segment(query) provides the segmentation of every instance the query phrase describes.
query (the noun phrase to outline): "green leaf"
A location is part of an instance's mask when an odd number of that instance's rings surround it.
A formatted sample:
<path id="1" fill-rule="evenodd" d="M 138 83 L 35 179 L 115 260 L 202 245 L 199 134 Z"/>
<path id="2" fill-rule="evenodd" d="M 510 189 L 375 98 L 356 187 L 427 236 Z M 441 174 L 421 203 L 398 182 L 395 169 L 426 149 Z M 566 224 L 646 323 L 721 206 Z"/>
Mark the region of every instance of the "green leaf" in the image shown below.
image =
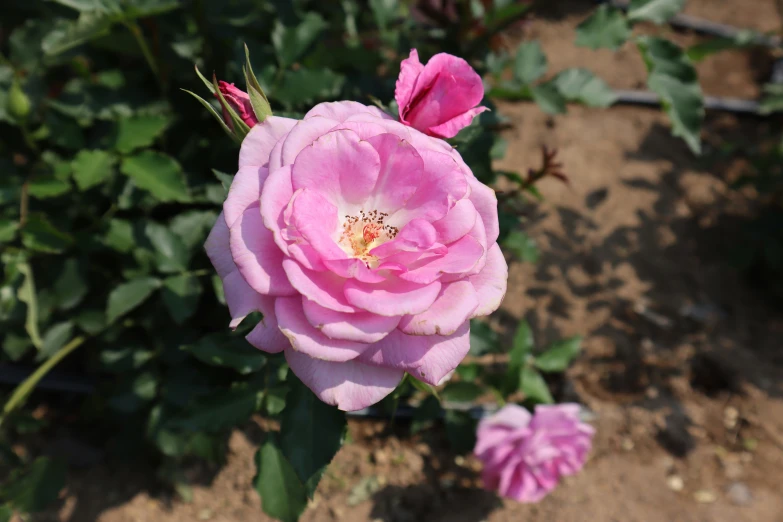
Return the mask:
<path id="1" fill-rule="evenodd" d="M 498 352 L 500 347 L 498 334 L 487 324 L 474 319 L 475 320 L 471 320 L 470 333 L 470 354 L 476 356 L 483 355 L 489 353 Z"/>
<path id="2" fill-rule="evenodd" d="M 217 170 L 218 169 L 212 169 L 212 171 L 215 176 L 221 184 L 225 190 L 226 194 L 227 195 L 234 178 L 234 176 Z"/>
<path id="3" fill-rule="evenodd" d="M 477 421 L 471 417 L 468 412 L 452 410 L 445 411 L 445 428 L 446 434 L 452 449 L 455 453 L 464 454 L 472 451 L 476 443 L 476 437 Z"/>
<path id="4" fill-rule="evenodd" d="M 534 365 L 540 370 L 546 372 L 561 372 L 565 371 L 573 360 L 579 353 L 582 339 L 578 336 L 558 341 L 549 346 L 545 351 L 534 359 Z"/>
<path id="5" fill-rule="evenodd" d="M 207 236 L 217 219 L 218 213 L 212 210 L 193 210 L 181 213 L 174 217 L 170 223 L 170 230 L 181 239 L 188 249 L 192 250 L 196 248 L 201 249 Z"/>
<path id="6" fill-rule="evenodd" d="M 134 238 L 134 234 L 133 225 L 128 221 L 116 218 L 109 221 L 109 227 L 103 238 L 103 243 L 110 248 L 120 252 L 127 253 L 134 249 L 136 242 Z"/>
<path id="7" fill-rule="evenodd" d="M 566 112 L 566 101 L 551 81 L 547 83 L 536 85 L 531 88 L 531 94 L 533 99 L 545 113 L 554 115 Z"/>
<path id="8" fill-rule="evenodd" d="M 136 149 L 152 145 L 157 138 L 165 131 L 170 122 L 170 117 L 163 115 L 150 115 L 138 115 L 120 119 L 118 123 L 117 135 L 114 144 L 114 148 L 121 153 L 128 154 Z"/>
<path id="9" fill-rule="evenodd" d="M 109 295 L 106 311 L 107 318 L 107 322 L 111 323 L 121 316 L 131 311 L 140 305 L 150 297 L 153 292 L 161 286 L 160 280 L 150 277 L 140 277 L 127 282 L 116 287 Z"/>
<path id="10" fill-rule="evenodd" d="M 243 339 L 234 339 L 216 335 L 210 335 L 201 339 L 194 345 L 186 349 L 200 361 L 211 365 L 231 368 L 242 374 L 248 374 L 257 371 L 263 367 L 266 362 L 266 356 L 261 352 L 250 345 Z"/>
<path id="11" fill-rule="evenodd" d="M 515 57 L 513 69 L 514 77 L 520 82 L 525 85 L 531 84 L 543 76 L 546 72 L 548 67 L 547 60 L 538 41 L 524 42 L 519 46 Z"/>
<path id="12" fill-rule="evenodd" d="M 290 107 L 309 103 L 323 99 L 334 98 L 338 96 L 345 81 L 345 77 L 329 69 L 302 69 L 294 71 L 286 71 L 280 88 L 274 92 L 275 98 Z"/>
<path id="13" fill-rule="evenodd" d="M 411 433 L 414 434 L 429 428 L 432 427 L 439 417 L 442 411 L 439 400 L 433 395 L 429 395 L 414 411 L 411 424 Z"/>
<path id="14" fill-rule="evenodd" d="M 15 239 L 17 231 L 19 227 L 19 223 L 13 220 L 0 218 L 0 243 L 6 243 L 11 242 Z"/>
<path id="15" fill-rule="evenodd" d="M 397 17 L 399 9 L 399 0 L 369 0 L 369 5 L 376 23 L 378 27 L 382 32 L 386 31 L 390 23 Z"/>
<path id="16" fill-rule="evenodd" d="M 527 399 L 536 403 L 553 404 L 554 400 L 544 379 L 540 373 L 531 367 L 524 366 L 520 374 L 520 389 L 525 395 Z"/>
<path id="17" fill-rule="evenodd" d="M 174 201 L 187 202 L 189 198 L 187 186 L 179 163 L 167 155 L 149 150 L 146 150 L 124 159 L 121 166 L 122 173 L 130 177 L 138 187 L 151 193 L 154 198 L 164 202 Z"/>
<path id="18" fill-rule="evenodd" d="M 34 178 L 29 182 L 28 189 L 30 196 L 40 199 L 45 199 L 59 196 L 67 192 L 71 189 L 71 184 L 66 181 L 55 178 L 53 175 L 47 175 L 45 176 L 38 176 Z"/>
<path id="19" fill-rule="evenodd" d="M 51 459 L 47 457 L 38 457 L 27 470 L 15 472 L 6 483 L 0 492 L 0 496 L 13 508 L 24 513 L 33 513 L 42 511 L 58 498 L 59 492 L 65 485 L 67 467 L 63 461 Z"/>
<path id="20" fill-rule="evenodd" d="M 553 80 L 556 87 L 566 100 L 575 102 L 579 102 L 591 107 L 598 107 L 603 108 L 611 106 L 616 100 L 616 95 L 606 83 L 587 69 L 575 68 L 571 69 L 567 69 L 558 74 Z"/>
<path id="21" fill-rule="evenodd" d="M 106 347 L 102 350 L 99 355 L 102 370 L 114 373 L 123 373 L 141 367 L 155 356 L 154 352 L 136 347 L 115 349 L 117 348 Z"/>
<path id="22" fill-rule="evenodd" d="M 342 445 L 346 424 L 345 413 L 321 401 L 303 384 L 291 374 L 289 374 L 291 389 L 287 397 L 286 406 L 281 415 L 281 448 L 301 482 L 306 485 L 307 495 L 311 498 L 323 472 Z"/>
<path id="23" fill-rule="evenodd" d="M 283 522 L 297 522 L 307 506 L 308 498 L 305 487 L 298 477 L 293 467 L 284 456 L 277 441 L 274 433 L 268 433 L 267 438 L 256 454 L 257 474 L 254 478 L 254 486 L 261 498 L 263 511 L 270 516 Z"/>
<path id="24" fill-rule="evenodd" d="M 286 27 L 278 19 L 271 35 L 271 39 L 277 54 L 278 59 L 282 67 L 285 68 L 295 63 L 318 37 L 323 30 L 328 26 L 327 22 L 318 14 L 314 12 L 308 12 L 300 23 L 295 27 Z"/>
<path id="25" fill-rule="evenodd" d="M 699 62 L 711 55 L 726 50 L 743 49 L 758 44 L 763 37 L 757 32 L 750 30 L 740 30 L 731 38 L 718 37 L 706 41 L 700 42 L 688 48 L 686 53 L 692 62 Z"/>
<path id="26" fill-rule="evenodd" d="M 102 183 L 109 179 L 112 175 L 115 163 L 115 157 L 103 150 L 82 150 L 76 156 L 71 163 L 71 168 L 73 172 L 73 176 L 80 191 L 84 191 L 92 187 Z"/>
<path id="27" fill-rule="evenodd" d="M 540 252 L 534 239 L 524 232 L 517 230 L 512 230 L 503 242 L 504 248 L 511 251 L 517 257 L 524 262 L 537 263 L 540 256 Z"/>
<path id="28" fill-rule="evenodd" d="M 108 34 L 113 22 L 111 17 L 103 13 L 94 11 L 81 13 L 77 20 L 59 19 L 53 30 L 41 40 L 41 48 L 46 55 L 53 56 Z"/>
<path id="29" fill-rule="evenodd" d="M 12 507 L 4 505 L 0 505 L 0 522 L 10 522 L 11 518 L 14 514 Z"/>
<path id="30" fill-rule="evenodd" d="M 163 284 L 162 295 L 163 301 L 167 308 L 172 318 L 176 324 L 182 324 L 194 314 L 198 306 L 199 299 L 203 289 L 198 277 L 186 274 L 177 276 L 170 277 L 164 280 Z"/>
<path id="31" fill-rule="evenodd" d="M 593 49 L 605 48 L 618 49 L 627 41 L 631 34 L 631 30 L 628 22 L 622 11 L 607 4 L 603 4 L 586 20 L 577 27 L 576 45 Z"/>
<path id="32" fill-rule="evenodd" d="M 534 339 L 532 329 L 527 321 L 523 319 L 518 324 L 513 341 L 512 348 L 509 353 L 509 363 L 504 383 L 504 391 L 508 394 L 512 393 L 520 387 L 520 378 L 523 368 L 525 368 L 534 348 Z"/>
<path id="33" fill-rule="evenodd" d="M 224 430 L 246 422 L 256 410 L 264 393 L 253 389 L 248 386 L 244 386 L 216 393 L 195 402 L 188 406 L 186 412 L 169 420 L 166 424 L 168 428 L 212 432 Z"/>
<path id="34" fill-rule="evenodd" d="M 645 21 L 649 21 L 658 24 L 663 24 L 682 10 L 685 6 L 686 0 L 631 0 L 628 10 L 628 20 L 632 22 Z"/>
<path id="35" fill-rule="evenodd" d="M 645 60 L 648 71 L 648 87 L 660 96 L 662 105 L 671 122 L 673 135 L 683 138 L 694 153 L 699 154 L 701 150 L 700 133 L 705 114 L 703 97 L 695 68 L 680 47 L 667 40 L 654 37 L 642 36 L 636 41 Z"/>
<path id="36" fill-rule="evenodd" d="M 181 89 L 185 92 L 191 95 L 200 102 L 202 106 L 206 108 L 209 112 L 218 122 L 223 130 L 237 143 L 241 143 L 241 138 L 235 134 L 228 126 L 221 115 L 217 111 L 210 103 L 191 91 L 185 89 Z"/>
<path id="37" fill-rule="evenodd" d="M 54 285 L 54 290 L 57 301 L 57 305 L 60 310 L 70 310 L 79 304 L 87 293 L 89 289 L 80 269 L 79 261 L 74 258 L 65 260 L 62 269 Z"/>
<path id="38" fill-rule="evenodd" d="M 187 268 L 190 255 L 187 248 L 180 239 L 169 228 L 149 220 L 144 230 L 145 235 L 155 249 L 157 267 L 159 271 L 166 273 L 173 273 L 182 271 Z"/>
<path id="39" fill-rule="evenodd" d="M 25 323 L 25 329 L 35 347 L 40 350 L 43 345 L 39 330 L 38 321 L 39 313 L 37 296 L 33 273 L 30 265 L 26 262 L 16 264 L 17 271 L 24 276 L 24 281 L 19 287 L 17 295 L 19 300 L 27 305 L 27 309 Z"/>
<path id="40" fill-rule="evenodd" d="M 783 85 L 779 84 L 768 84 L 763 87 L 764 92 L 764 96 L 761 101 L 759 107 L 760 114 L 770 114 L 776 112 L 783 111 Z"/>
<path id="41" fill-rule="evenodd" d="M 470 404 L 484 394 L 484 389 L 480 386 L 472 382 L 450 382 L 440 393 L 442 400 L 457 403 Z"/>
<path id="42" fill-rule="evenodd" d="M 22 229 L 22 242 L 24 246 L 32 250 L 45 253 L 61 253 L 73 243 L 73 239 L 70 235 L 60 231 L 51 224 L 46 217 L 40 214 L 35 214 L 30 216 Z"/>
<path id="43" fill-rule="evenodd" d="M 44 357 L 48 358 L 55 354 L 62 346 L 71 339 L 73 331 L 74 325 L 70 320 L 52 325 L 43 335 L 43 343 L 41 349 L 41 353 Z"/>

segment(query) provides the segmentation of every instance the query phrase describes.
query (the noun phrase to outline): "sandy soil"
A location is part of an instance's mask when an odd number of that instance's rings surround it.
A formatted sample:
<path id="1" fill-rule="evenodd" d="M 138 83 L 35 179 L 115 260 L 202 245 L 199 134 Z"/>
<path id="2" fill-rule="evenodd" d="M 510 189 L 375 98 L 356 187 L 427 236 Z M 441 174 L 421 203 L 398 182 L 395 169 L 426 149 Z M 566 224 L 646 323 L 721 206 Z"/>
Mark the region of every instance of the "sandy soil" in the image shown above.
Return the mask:
<path id="1" fill-rule="evenodd" d="M 747 211 L 746 199 L 728 189 L 727 183 L 743 167 L 738 157 L 715 162 L 693 157 L 680 141 L 670 136 L 664 115 L 657 111 L 623 106 L 601 111 L 572 106 L 567 115 L 550 118 L 530 104 L 502 104 L 502 111 L 515 124 L 506 137 L 513 143 L 499 168 L 523 170 L 536 164 L 540 145 L 557 147 L 572 184 L 545 181 L 540 187 L 547 200 L 536 208 L 525 227 L 543 249 L 537 265 L 515 263 L 511 268 L 509 294 L 493 321 L 500 329 L 526 316 L 543 342 L 568 335 L 585 334 L 585 352 L 568 373 L 562 399 L 583 402 L 596 415 L 596 447 L 583 473 L 565 482 L 554 494 L 535 506 L 501 501 L 478 487 L 475 462 L 448 454 L 437 430 L 412 438 L 377 421 L 351 422 L 354 442 L 340 451 L 304 517 L 304 521 L 463 522 L 547 521 L 690 522 L 783 522 L 783 351 L 779 340 L 783 331 L 783 314 L 727 264 L 723 252 L 731 246 L 736 220 Z M 189 504 L 156 490 L 149 470 L 98 466 L 72 473 L 62 504 L 34 520 L 85 522 L 266 521 L 250 484 L 255 471 L 252 457 L 261 435 L 253 424 L 230 436 L 228 463 L 220 469 L 193 467 L 193 499 Z M 644 84 L 644 65 L 630 44 L 617 53 L 576 49 L 572 43 L 573 29 L 590 9 L 591 1 L 553 1 L 526 30 L 529 37 L 540 39 L 550 61 L 552 73 L 569 66 L 588 66 L 617 88 L 638 88 Z M 706 93 L 754 98 L 772 60 L 764 53 L 725 53 L 698 66 Z M 687 12 L 713 20 L 768 31 L 781 26 L 774 0 L 691 0 Z M 711 114 L 705 135 L 709 144 L 722 137 L 749 144 L 764 129 L 761 122 Z M 676 34 L 681 43 L 695 42 L 696 36 Z"/>

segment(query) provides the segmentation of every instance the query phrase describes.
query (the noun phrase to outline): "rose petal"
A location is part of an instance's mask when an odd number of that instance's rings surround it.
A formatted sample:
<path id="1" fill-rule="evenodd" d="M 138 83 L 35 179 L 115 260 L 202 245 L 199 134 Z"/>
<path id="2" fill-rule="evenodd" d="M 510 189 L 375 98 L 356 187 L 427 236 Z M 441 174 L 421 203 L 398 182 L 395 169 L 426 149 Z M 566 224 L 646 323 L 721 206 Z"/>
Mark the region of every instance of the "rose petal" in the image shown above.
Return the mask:
<path id="1" fill-rule="evenodd" d="M 479 305 L 473 313 L 472 317 L 488 315 L 498 309 L 503 299 L 507 289 L 508 269 L 505 259 L 499 246 L 496 242 L 489 249 L 487 255 L 487 261 L 481 272 L 468 278 L 470 282 L 474 287 L 478 295 Z"/>
<path id="2" fill-rule="evenodd" d="M 230 228 L 249 206 L 260 202 L 260 196 L 262 187 L 268 176 L 268 169 L 264 167 L 247 166 L 240 168 L 234 177 L 226 199 L 223 205 L 223 210 L 227 224 Z"/>
<path id="3" fill-rule="evenodd" d="M 470 125 L 475 117 L 482 112 L 489 110 L 487 107 L 480 106 L 469 110 L 456 116 L 455 117 L 440 124 L 429 127 L 428 130 L 430 135 L 446 139 L 454 137 L 464 128 Z"/>
<path id="4" fill-rule="evenodd" d="M 268 296 L 261 296 L 259 310 L 264 315 L 261 320 L 246 337 L 246 340 L 255 347 L 267 353 L 279 353 L 291 345 L 290 341 L 284 336 L 278 327 L 278 322 L 275 313 L 275 302 L 276 298 Z"/>
<path id="5" fill-rule="evenodd" d="M 355 411 L 377 403 L 394 390 L 403 377 L 403 371 L 361 364 L 355 360 L 339 363 L 314 359 L 292 349 L 287 349 L 284 354 L 291 369 L 305 385 L 309 387 L 322 401 L 346 411 Z"/>
<path id="6" fill-rule="evenodd" d="M 437 385 L 447 375 L 456 368 L 469 351 L 469 322 L 465 322 L 455 333 L 449 336 L 428 335 L 424 336 L 414 336 L 406 335 L 398 329 L 392 332 L 379 342 L 372 345 L 355 360 L 359 362 L 390 368 L 395 368 L 406 371 L 416 378 L 431 385 Z"/>
<path id="7" fill-rule="evenodd" d="M 376 183 L 380 168 L 380 159 L 377 153 L 369 143 L 361 140 L 355 132 L 347 130 L 340 130 L 327 133 L 316 140 L 311 146 L 304 149 L 297 157 L 292 169 L 292 183 L 295 191 L 301 188 L 310 189 L 317 192 L 339 209 L 341 215 L 355 213 L 367 199 Z"/>
<path id="8" fill-rule="evenodd" d="M 445 217 L 432 223 L 437 233 L 439 243 L 448 244 L 454 242 L 466 235 L 474 227 L 477 215 L 477 211 L 469 199 L 463 199 L 459 201 L 450 209 Z"/>
<path id="9" fill-rule="evenodd" d="M 307 321 L 303 312 L 302 297 L 278 298 L 275 304 L 275 310 L 280 330 L 290 341 L 291 347 L 296 351 L 317 359 L 339 362 L 348 361 L 356 357 L 370 346 L 367 344 L 329 338 Z"/>
<path id="10" fill-rule="evenodd" d="M 349 118 L 358 114 L 367 114 L 380 119 L 393 119 L 388 115 L 376 107 L 368 106 L 352 101 L 340 101 L 338 102 L 331 102 L 321 103 L 316 106 L 307 113 L 304 118 L 306 120 L 316 117 L 323 117 L 342 122 Z"/>
<path id="11" fill-rule="evenodd" d="M 304 296 L 322 306 L 340 312 L 352 313 L 358 311 L 347 300 L 344 294 L 343 288 L 346 284 L 346 280 L 332 273 L 312 271 L 304 268 L 298 263 L 291 259 L 285 259 L 282 264 L 288 278 L 295 289 Z"/>
<path id="12" fill-rule="evenodd" d="M 328 337 L 334 339 L 340 339 L 370 344 L 379 341 L 396 328 L 400 321 L 400 317 L 386 317 L 364 312 L 360 312 L 349 314 L 334 311 L 320 306 L 312 301 L 305 299 L 303 303 L 304 314 L 311 325 L 319 330 Z"/>
<path id="13" fill-rule="evenodd" d="M 298 154 L 306 147 L 312 144 L 316 139 L 330 130 L 339 124 L 337 121 L 322 117 L 312 118 L 313 119 L 299 121 L 291 130 L 285 138 L 280 140 L 270 153 L 269 168 L 271 173 L 284 166 L 293 164 Z"/>
<path id="14" fill-rule="evenodd" d="M 472 285 L 466 281 L 460 281 L 443 286 L 439 295 L 433 304 L 426 311 L 416 315 L 408 315 L 402 318 L 399 325 L 399 329 L 406 334 L 413 335 L 450 335 L 454 333 L 469 320 L 473 311 L 477 308 L 479 303 L 477 294 Z"/>
<path id="15" fill-rule="evenodd" d="M 384 316 L 397 316 L 421 313 L 431 306 L 440 291 L 441 284 L 437 282 L 427 285 L 421 285 L 392 277 L 380 283 L 364 283 L 353 279 L 347 280 L 344 286 L 344 296 L 350 304 L 360 309 Z M 333 306 L 327 306 L 328 308 L 337 309 Z"/>
<path id="16" fill-rule="evenodd" d="M 400 70 L 400 74 L 396 83 L 395 94 L 395 99 L 399 108 L 401 117 L 403 112 L 407 108 L 416 89 L 417 79 L 425 67 L 420 63 L 417 50 L 411 49 L 409 57 L 401 62 Z"/>
<path id="17" fill-rule="evenodd" d="M 269 161 L 270 153 L 280 138 L 290 131 L 297 122 L 297 120 L 283 117 L 269 116 L 263 121 L 256 124 L 246 136 L 241 145 L 239 156 L 239 168 L 250 166 L 262 167 L 267 165 Z"/>
<path id="18" fill-rule="evenodd" d="M 494 190 L 478 181 L 474 176 L 466 176 L 471 190 L 469 198 L 481 217 L 486 231 L 487 240 L 487 244 L 491 244 L 497 241 L 499 234 L 499 226 L 497 200 Z"/>
<path id="19" fill-rule="evenodd" d="M 421 182 L 424 172 L 424 164 L 420 155 L 410 143 L 392 134 L 383 133 L 366 140 L 372 145 L 379 155 L 381 167 L 376 184 L 372 192 L 372 196 L 366 204 L 369 209 L 381 212 L 392 213 L 405 206 L 408 201 L 416 191 Z"/>
<path id="20" fill-rule="evenodd" d="M 264 226 L 258 205 L 253 205 L 247 209 L 234 223 L 230 230 L 230 244 L 231 254 L 242 276 L 253 289 L 262 294 L 281 296 L 293 295 L 297 293 L 288 281 L 282 268 L 283 254 L 275 244 L 272 233 Z"/>
<path id="21" fill-rule="evenodd" d="M 225 296 L 231 317 L 230 328 L 236 328 L 249 313 L 260 309 L 263 297 L 251 288 L 241 275 L 231 255 L 230 246 L 230 233 L 225 221 L 223 212 L 218 217 L 205 243 L 206 252 L 222 281 Z"/>

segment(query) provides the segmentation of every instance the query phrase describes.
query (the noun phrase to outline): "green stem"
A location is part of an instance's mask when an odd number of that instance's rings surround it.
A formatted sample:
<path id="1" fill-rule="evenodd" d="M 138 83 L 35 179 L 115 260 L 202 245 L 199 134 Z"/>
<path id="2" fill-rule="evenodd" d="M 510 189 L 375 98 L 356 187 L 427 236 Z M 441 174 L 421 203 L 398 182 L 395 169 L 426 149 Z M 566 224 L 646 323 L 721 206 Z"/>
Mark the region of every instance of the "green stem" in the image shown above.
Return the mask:
<path id="1" fill-rule="evenodd" d="M 134 22 L 123 22 L 126 27 L 133 35 L 148 64 L 149 67 L 155 76 L 162 89 L 163 86 L 162 81 L 157 63 L 147 43 L 143 33 L 139 25 Z"/>
<path id="2" fill-rule="evenodd" d="M 55 366 L 63 359 L 86 341 L 87 337 L 81 336 L 73 339 L 67 344 L 61 348 L 49 359 L 36 369 L 36 371 L 32 374 L 16 388 L 3 408 L 2 416 L 0 416 L 0 427 L 8 415 L 23 404 L 27 397 L 32 391 L 41 379 Z"/>

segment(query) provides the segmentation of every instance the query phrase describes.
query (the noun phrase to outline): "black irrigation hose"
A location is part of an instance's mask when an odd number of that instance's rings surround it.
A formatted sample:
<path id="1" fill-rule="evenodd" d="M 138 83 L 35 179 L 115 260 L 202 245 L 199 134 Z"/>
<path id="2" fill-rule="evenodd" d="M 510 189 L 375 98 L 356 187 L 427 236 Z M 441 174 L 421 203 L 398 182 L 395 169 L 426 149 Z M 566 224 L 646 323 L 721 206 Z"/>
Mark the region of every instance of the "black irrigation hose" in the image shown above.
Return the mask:
<path id="1" fill-rule="evenodd" d="M 739 37 L 744 31 L 732 26 L 715 22 L 684 14 L 677 14 L 667 22 L 673 27 L 681 29 L 685 29 L 699 33 L 723 38 L 732 39 Z M 778 48 L 783 44 L 783 39 L 777 36 L 772 36 L 760 34 L 756 37 L 756 42 L 760 45 L 764 45 L 769 47 Z M 598 3 L 606 3 L 621 10 L 627 10 L 629 5 L 628 1 L 610 0 L 598 0 Z"/>
<path id="2" fill-rule="evenodd" d="M 759 109 L 760 105 L 757 101 L 735 98 L 723 98 L 707 96 L 704 99 L 704 104 L 706 109 L 730 112 L 740 114 L 756 115 L 763 116 Z M 616 99 L 615 104 L 621 104 L 651 106 L 656 107 L 660 106 L 660 99 L 658 95 L 649 91 L 619 90 L 615 91 Z"/>

